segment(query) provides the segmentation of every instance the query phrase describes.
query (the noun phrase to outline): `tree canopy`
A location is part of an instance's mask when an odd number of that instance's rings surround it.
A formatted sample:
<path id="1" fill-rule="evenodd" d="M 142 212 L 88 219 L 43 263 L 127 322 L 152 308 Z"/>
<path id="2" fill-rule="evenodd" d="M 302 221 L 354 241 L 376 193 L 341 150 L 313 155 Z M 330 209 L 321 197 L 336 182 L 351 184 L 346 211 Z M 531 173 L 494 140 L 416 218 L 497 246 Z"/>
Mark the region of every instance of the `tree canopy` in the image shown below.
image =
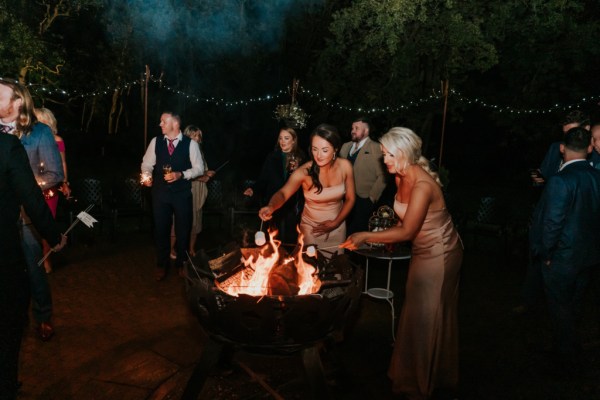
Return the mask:
<path id="1" fill-rule="evenodd" d="M 425 139 L 437 137 L 442 109 L 440 96 L 441 82 L 448 81 L 453 90 L 449 96 L 450 115 L 457 121 L 471 108 L 453 93 L 460 93 L 467 98 L 480 98 L 514 109 L 548 109 L 563 113 L 556 104 L 575 104 L 582 98 L 596 96 L 599 67 L 595 61 L 600 51 L 600 4 L 594 0 L 489 0 L 443 0 L 165 0 L 0 0 L 0 75 L 19 78 L 30 85 L 38 103 L 52 103 L 82 131 L 89 130 L 111 134 L 141 119 L 145 67 L 152 73 L 151 111 L 172 103 L 194 114 L 204 114 L 205 122 L 239 137 L 245 131 L 260 130 L 272 123 L 273 103 L 225 109 L 218 101 L 202 103 L 199 99 L 246 99 L 276 92 L 298 77 L 304 86 L 320 93 L 332 103 L 348 104 L 352 110 L 337 109 L 300 93 L 300 100 L 312 116 L 311 126 L 329 119 L 346 122 L 360 110 L 378 109 L 374 116 L 385 126 L 402 123 L 414 127 Z M 489 110 L 489 117 L 498 127 L 509 127 L 523 138 L 537 138 L 553 118 L 546 115 L 525 115 Z M 411 108 L 404 105 L 430 96 L 434 100 Z M 594 102 L 577 105 L 594 111 Z"/>

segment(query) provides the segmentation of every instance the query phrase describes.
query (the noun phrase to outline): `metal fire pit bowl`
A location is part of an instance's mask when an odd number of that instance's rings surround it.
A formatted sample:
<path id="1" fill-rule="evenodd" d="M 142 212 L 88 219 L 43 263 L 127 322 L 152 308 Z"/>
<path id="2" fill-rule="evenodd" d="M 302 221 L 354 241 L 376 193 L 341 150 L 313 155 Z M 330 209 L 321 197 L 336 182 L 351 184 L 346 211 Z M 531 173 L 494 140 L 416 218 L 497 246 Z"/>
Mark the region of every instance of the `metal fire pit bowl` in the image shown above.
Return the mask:
<path id="1" fill-rule="evenodd" d="M 320 261 L 319 276 L 323 284 L 317 294 L 289 296 L 272 296 L 268 295 L 260 297 L 246 295 L 232 296 L 219 289 L 215 284 L 215 280 L 206 258 L 194 264 L 190 263 L 186 266 L 186 296 L 193 311 L 203 327 L 211 337 L 220 342 L 234 345 L 248 351 L 263 353 L 290 353 L 312 346 L 330 336 L 341 334 L 347 321 L 356 311 L 361 292 L 363 274 L 362 269 L 350 261 L 346 255 L 337 255 L 327 262 Z"/>

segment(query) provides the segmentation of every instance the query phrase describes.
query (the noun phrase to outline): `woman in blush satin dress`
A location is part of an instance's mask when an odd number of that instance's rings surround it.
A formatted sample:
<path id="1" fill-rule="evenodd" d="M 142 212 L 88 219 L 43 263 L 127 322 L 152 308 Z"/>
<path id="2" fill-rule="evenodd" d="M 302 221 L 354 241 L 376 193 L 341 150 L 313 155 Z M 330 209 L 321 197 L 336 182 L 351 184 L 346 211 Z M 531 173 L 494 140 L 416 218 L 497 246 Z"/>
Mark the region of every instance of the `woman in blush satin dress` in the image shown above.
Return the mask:
<path id="1" fill-rule="evenodd" d="M 306 244 L 315 244 L 320 248 L 335 248 L 344 241 L 346 232 L 345 220 L 353 206 L 355 201 L 354 179 L 352 165 L 348 160 L 338 158 L 337 153 L 341 146 L 341 139 L 335 127 L 327 124 L 321 124 L 312 133 L 310 137 L 310 160 L 293 172 L 285 185 L 270 198 L 269 204 L 259 210 L 259 217 L 264 220 L 269 220 L 274 212 L 282 206 L 301 186 L 304 194 L 305 203 L 301 218 L 300 229 Z M 334 249 L 331 253 L 340 252 L 342 249 Z"/>
<path id="2" fill-rule="evenodd" d="M 388 374 L 392 381 L 392 390 L 410 399 L 429 399 L 436 389 L 454 391 L 458 388 L 458 330 L 457 309 L 460 269 L 462 261 L 462 243 L 446 208 L 438 175 L 430 170 L 428 161 L 421 155 L 421 139 L 408 128 L 393 128 L 380 139 L 385 164 L 389 172 L 394 174 L 397 187 L 394 209 L 400 218 L 398 225 L 385 231 L 375 232 L 361 232 L 351 235 L 341 246 L 353 250 L 367 242 L 393 243 L 408 241 L 412 242 L 412 253 L 406 285 L 406 293 L 398 326 L 396 338 Z"/>

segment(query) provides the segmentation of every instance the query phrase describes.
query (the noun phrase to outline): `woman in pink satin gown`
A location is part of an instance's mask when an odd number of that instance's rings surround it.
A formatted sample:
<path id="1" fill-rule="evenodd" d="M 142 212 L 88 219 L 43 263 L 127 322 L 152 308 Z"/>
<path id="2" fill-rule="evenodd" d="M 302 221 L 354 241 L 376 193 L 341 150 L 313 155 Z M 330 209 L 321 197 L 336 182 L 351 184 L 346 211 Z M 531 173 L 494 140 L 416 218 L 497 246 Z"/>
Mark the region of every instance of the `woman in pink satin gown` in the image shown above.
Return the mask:
<path id="1" fill-rule="evenodd" d="M 411 399 L 429 399 L 436 389 L 455 391 L 458 386 L 458 330 L 457 309 L 460 269 L 462 261 L 462 243 L 446 208 L 438 175 L 430 170 L 428 161 L 421 155 L 421 139 L 408 128 L 393 128 L 380 139 L 385 164 L 389 172 L 394 174 L 397 187 L 394 208 L 400 219 L 399 225 L 385 231 L 375 232 L 361 232 L 351 235 L 341 246 L 352 250 L 367 242 L 393 243 L 408 241 L 412 242 L 412 253 L 406 285 L 406 294 L 401 313 L 388 375 L 392 381 L 392 390 Z"/>
<path id="2" fill-rule="evenodd" d="M 354 205 L 355 199 L 354 181 L 352 165 L 349 161 L 336 157 L 341 145 L 341 139 L 335 127 L 327 124 L 321 124 L 312 133 L 310 139 L 310 161 L 301 166 L 293 172 L 284 186 L 272 196 L 267 206 L 259 209 L 259 217 L 264 220 L 269 220 L 274 212 L 278 209 L 302 186 L 305 202 L 300 224 L 300 230 L 304 237 L 304 244 L 316 244 L 318 249 L 328 248 L 332 254 L 342 250 L 337 247 L 345 240 L 345 220 Z"/>

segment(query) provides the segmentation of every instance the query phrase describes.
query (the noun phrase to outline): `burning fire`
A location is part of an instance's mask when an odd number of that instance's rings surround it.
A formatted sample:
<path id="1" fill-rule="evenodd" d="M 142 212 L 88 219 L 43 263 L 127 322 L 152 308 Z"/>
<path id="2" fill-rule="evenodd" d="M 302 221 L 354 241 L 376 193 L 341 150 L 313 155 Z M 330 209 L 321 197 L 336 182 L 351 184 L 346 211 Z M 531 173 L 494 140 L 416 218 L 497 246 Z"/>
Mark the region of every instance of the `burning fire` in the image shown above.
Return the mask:
<path id="1" fill-rule="evenodd" d="M 239 273 L 241 277 L 239 285 L 232 285 L 221 289 L 231 295 L 236 296 L 243 294 L 254 296 L 261 296 L 274 294 L 273 286 L 277 283 L 282 284 L 287 289 L 298 287 L 297 295 L 317 293 L 322 285 L 317 275 L 317 269 L 309 263 L 304 262 L 301 251 L 284 259 L 279 263 L 281 241 L 274 239 L 278 231 L 269 231 L 269 241 L 256 256 L 251 254 L 248 258 L 241 258 L 245 268 Z M 304 244 L 302 234 L 299 233 L 298 248 L 302 249 Z M 288 281 L 293 277 L 293 282 Z"/>

